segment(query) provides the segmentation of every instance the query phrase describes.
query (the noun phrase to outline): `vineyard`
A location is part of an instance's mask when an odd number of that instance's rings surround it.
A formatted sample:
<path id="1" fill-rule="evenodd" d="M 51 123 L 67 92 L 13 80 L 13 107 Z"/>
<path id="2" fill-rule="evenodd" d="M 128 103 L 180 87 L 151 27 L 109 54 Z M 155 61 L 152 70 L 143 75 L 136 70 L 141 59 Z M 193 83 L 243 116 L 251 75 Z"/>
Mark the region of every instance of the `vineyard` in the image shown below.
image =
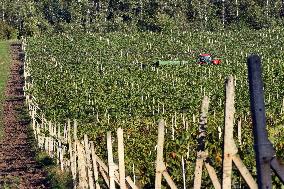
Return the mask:
<path id="1" fill-rule="evenodd" d="M 206 32 L 178 32 L 174 31 L 167 33 L 138 33 L 76 34 L 66 33 L 59 36 L 48 36 L 28 39 L 26 52 L 32 86 L 28 92 L 32 94 L 46 118 L 62 125 L 62 131 L 68 119 L 76 119 L 78 123 L 78 138 L 83 138 L 84 134 L 88 135 L 89 139 L 100 145 L 95 147 L 96 153 L 107 160 L 107 151 L 99 146 L 106 146 L 106 132 L 115 131 L 119 128 L 123 128 L 125 137 L 125 161 L 127 173 L 143 187 L 153 188 L 155 177 L 155 168 L 158 120 L 162 118 L 166 121 L 164 155 L 167 168 L 175 183 L 181 188 L 183 183 L 181 163 L 183 159 L 186 166 L 186 184 L 190 189 L 193 185 L 198 133 L 198 125 L 201 101 L 206 94 L 210 97 L 206 146 L 213 165 L 217 171 L 217 175 L 221 178 L 222 158 L 222 133 L 224 125 L 224 101 L 225 97 L 224 82 L 228 75 L 234 75 L 236 91 L 236 105 L 235 125 L 241 122 L 242 136 L 238 143 L 239 153 L 245 164 L 255 177 L 256 172 L 253 147 L 252 126 L 250 114 L 246 59 L 250 53 L 258 53 L 263 59 L 263 75 L 267 115 L 267 124 L 269 128 L 269 136 L 275 147 L 278 155 L 283 158 L 283 137 L 279 137 L 283 131 L 284 95 L 282 82 L 284 78 L 283 49 L 284 35 L 282 29 L 218 33 Z M 198 54 L 209 52 L 222 59 L 222 64 L 217 66 L 202 66 L 196 64 Z M 181 60 L 181 65 L 162 66 L 156 67 L 151 65 L 160 60 Z M 204 188 L 214 187 L 207 178 L 203 183 Z M 244 183 L 239 178 L 235 178 L 234 183 Z M 117 146 L 113 145 L 114 152 L 117 152 Z"/>

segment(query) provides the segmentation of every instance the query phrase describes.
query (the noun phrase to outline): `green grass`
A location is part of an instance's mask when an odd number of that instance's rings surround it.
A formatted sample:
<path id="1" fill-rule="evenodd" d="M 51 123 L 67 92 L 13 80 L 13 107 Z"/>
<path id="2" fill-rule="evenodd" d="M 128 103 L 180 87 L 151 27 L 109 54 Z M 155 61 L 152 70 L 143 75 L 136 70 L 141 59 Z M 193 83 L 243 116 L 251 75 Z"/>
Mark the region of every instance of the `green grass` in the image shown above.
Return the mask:
<path id="1" fill-rule="evenodd" d="M 39 164 L 43 167 L 46 172 L 47 170 L 47 178 L 50 184 L 53 189 L 64 189 L 73 188 L 73 184 L 71 172 L 67 171 L 64 171 L 64 172 L 60 170 L 59 166 L 57 166 L 54 159 L 50 158 L 48 154 L 46 152 L 38 151 L 37 150 L 37 154 L 36 159 Z"/>
<path id="2" fill-rule="evenodd" d="M 9 72 L 9 67 L 11 60 L 9 52 L 9 42 L 7 41 L 0 41 L 0 138 L 2 137 L 3 131 L 2 133 L 3 127 L 2 119 L 3 113 L 3 106 L 2 106 L 4 99 L 4 90 L 8 76 Z"/>

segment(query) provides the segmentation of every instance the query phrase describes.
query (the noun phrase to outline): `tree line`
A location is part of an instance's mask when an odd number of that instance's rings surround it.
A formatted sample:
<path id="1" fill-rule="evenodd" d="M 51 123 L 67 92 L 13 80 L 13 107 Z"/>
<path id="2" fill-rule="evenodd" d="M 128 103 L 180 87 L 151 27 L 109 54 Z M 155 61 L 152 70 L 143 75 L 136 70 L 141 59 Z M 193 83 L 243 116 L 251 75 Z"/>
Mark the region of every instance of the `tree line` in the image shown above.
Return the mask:
<path id="1" fill-rule="evenodd" d="M 11 38 L 26 35 L 39 35 L 46 32 L 62 32 L 67 30 L 80 29 L 91 32 L 131 31 L 134 30 L 160 32 L 164 30 L 174 29 L 183 30 L 194 29 L 215 31 L 215 30 L 247 28 L 260 29 L 278 26 L 282 26 L 284 15 L 284 0 L 135 0 L 38 0 L 0 0 L 0 38 Z"/>

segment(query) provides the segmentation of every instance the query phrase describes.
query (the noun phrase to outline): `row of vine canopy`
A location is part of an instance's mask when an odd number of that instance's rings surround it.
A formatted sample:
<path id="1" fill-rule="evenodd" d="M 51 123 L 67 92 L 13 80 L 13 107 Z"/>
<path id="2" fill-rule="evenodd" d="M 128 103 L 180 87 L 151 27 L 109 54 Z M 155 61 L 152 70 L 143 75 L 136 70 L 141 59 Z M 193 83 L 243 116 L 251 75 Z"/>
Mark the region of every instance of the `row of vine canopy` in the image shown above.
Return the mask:
<path id="1" fill-rule="evenodd" d="M 135 177 L 137 182 L 143 187 L 153 188 L 155 173 L 155 166 L 158 120 L 162 118 L 166 120 L 166 137 L 164 155 L 169 173 L 180 188 L 183 184 L 181 163 L 183 157 L 186 164 L 186 185 L 193 186 L 198 130 L 198 120 L 201 102 L 204 95 L 208 95 L 210 99 L 206 145 L 214 167 L 221 179 L 222 155 L 222 139 L 220 135 L 224 126 L 224 84 L 226 76 L 233 75 L 236 81 L 236 109 L 235 122 L 242 120 L 242 144 L 238 143 L 241 158 L 255 177 L 256 172 L 253 147 L 252 126 L 250 114 L 246 59 L 249 54 L 257 52 L 262 58 L 265 99 L 269 136 L 273 143 L 279 156 L 284 158 L 284 138 L 280 137 L 283 130 L 283 102 L 284 92 L 282 82 L 284 78 L 283 50 L 284 34 L 282 29 L 272 30 L 246 31 L 221 33 L 207 32 L 182 32 L 172 31 L 168 33 L 122 33 L 118 32 L 103 34 L 64 33 L 60 35 L 37 37 L 28 39 L 27 58 L 31 71 L 33 86 L 30 91 L 34 96 L 41 109 L 49 119 L 63 125 L 69 119 L 79 120 L 78 136 L 82 137 L 84 133 L 96 142 L 96 152 L 106 159 L 106 131 L 114 131 L 119 127 L 123 128 L 125 133 L 125 156 L 126 168 L 130 176 Z M 211 53 L 222 60 L 222 64 L 217 66 L 201 66 L 196 64 L 199 53 Z M 184 61 L 180 65 L 162 66 L 157 67 L 151 66 L 159 60 L 177 60 Z M 207 178 L 202 185 L 208 188 L 213 186 Z M 233 183 L 243 183 L 237 175 Z"/>

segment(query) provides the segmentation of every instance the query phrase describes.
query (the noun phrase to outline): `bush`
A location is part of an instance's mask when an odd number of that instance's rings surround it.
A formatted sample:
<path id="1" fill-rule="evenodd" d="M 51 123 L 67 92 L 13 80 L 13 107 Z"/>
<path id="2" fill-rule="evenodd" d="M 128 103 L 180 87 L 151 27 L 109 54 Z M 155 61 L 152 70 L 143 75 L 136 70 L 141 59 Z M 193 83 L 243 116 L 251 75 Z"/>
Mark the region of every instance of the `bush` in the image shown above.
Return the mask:
<path id="1" fill-rule="evenodd" d="M 47 177 L 48 181 L 53 189 L 64 189 L 73 188 L 73 182 L 71 172 L 67 171 L 64 172 L 60 170 L 60 169 L 56 164 L 54 159 L 50 158 L 46 152 L 38 152 L 37 155 L 36 159 L 40 166 L 41 166 L 46 170 L 48 174 Z"/>
<path id="2" fill-rule="evenodd" d="M 3 21 L 0 21 L 0 39 L 7 39 L 5 40 L 16 38 L 17 34 L 17 30 L 15 29 L 7 23 Z"/>

